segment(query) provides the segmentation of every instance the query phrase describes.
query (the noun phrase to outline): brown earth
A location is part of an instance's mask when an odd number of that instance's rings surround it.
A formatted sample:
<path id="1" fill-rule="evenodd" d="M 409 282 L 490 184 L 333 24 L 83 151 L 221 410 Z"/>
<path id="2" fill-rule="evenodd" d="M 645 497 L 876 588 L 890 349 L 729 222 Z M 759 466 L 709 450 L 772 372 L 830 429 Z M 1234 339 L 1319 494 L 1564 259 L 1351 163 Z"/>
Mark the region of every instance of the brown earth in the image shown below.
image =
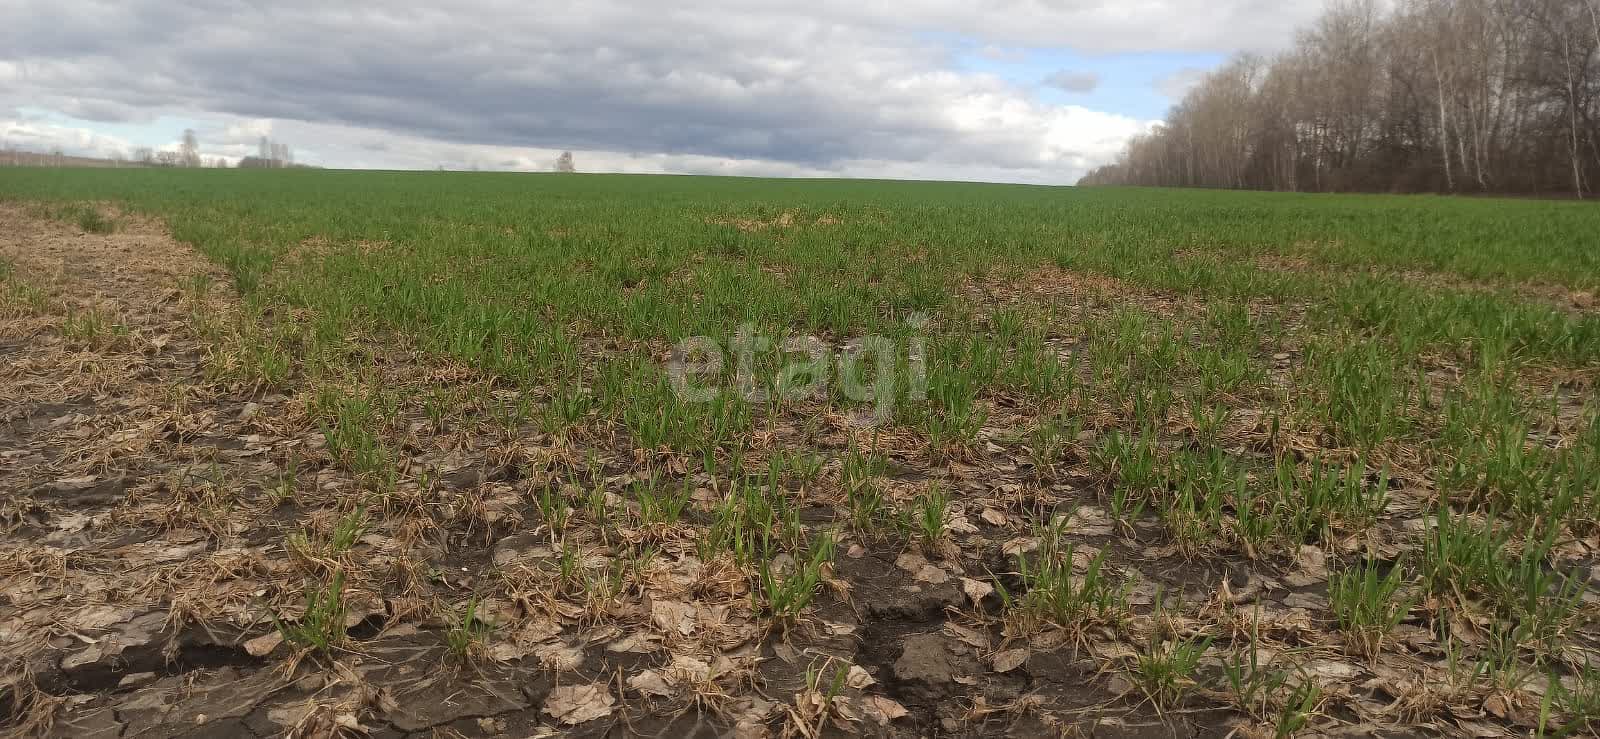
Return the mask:
<path id="1" fill-rule="evenodd" d="M 936 480 L 952 493 L 947 539 L 932 547 L 846 534 L 816 605 L 785 629 L 752 610 L 749 576 L 726 560 L 701 561 L 696 551 L 726 484 L 678 460 L 649 459 L 599 432 L 552 436 L 525 422 L 499 423 L 488 411 L 517 394 L 474 372 L 396 349 L 364 347 L 374 380 L 416 399 L 447 390 L 459 405 L 437 420 L 410 406 L 380 432 L 397 477 L 380 485 L 352 471 L 309 411 L 319 389 L 357 380 L 295 378 L 270 388 L 229 378 L 251 335 L 229 330 L 249 314 L 213 266 L 151 222 L 120 214 L 117 233 L 94 235 L 0 204 L 0 255 L 14 270 L 0 285 L 0 527 L 0 733 L 24 736 L 826 736 L 1268 736 L 1276 707 L 1251 714 L 1219 691 L 1222 649 L 1256 648 L 1322 689 L 1310 726 L 1327 735 L 1368 735 L 1388 729 L 1489 737 L 1525 725 L 1531 706 L 1480 692 L 1446 692 L 1444 657 L 1434 634 L 1410 622 L 1398 630 L 1399 653 L 1375 661 L 1352 655 L 1327 619 L 1325 552 L 1309 546 L 1292 560 L 1230 553 L 1194 560 L 1169 544 L 1154 520 L 1119 529 L 1100 507 L 1100 482 L 1073 463 L 1041 469 L 992 421 L 974 451 L 939 461 L 880 437 L 892 465 L 877 481 L 894 504 L 918 500 Z M 1099 552 L 1129 586 L 1130 620 L 1119 628 L 1020 630 L 1002 618 L 998 586 L 1017 591 L 1011 555 L 1040 544 L 1026 513 L 1065 516 L 1080 560 Z M 1140 655 L 1203 630 L 1221 634 L 1187 699 L 1159 713 L 1130 676 Z M 839 522 L 849 422 L 833 418 L 798 443 L 827 460 L 815 478 L 787 483 L 803 520 L 819 525 Z M 648 463 L 695 489 L 685 520 L 669 526 L 636 525 L 639 504 L 613 492 L 642 477 Z M 1399 541 L 1417 531 L 1422 491 L 1395 490 L 1390 519 L 1342 547 L 1399 554 Z M 313 621 L 307 596 L 342 582 L 336 644 L 316 651 L 283 639 Z M 604 524 L 578 502 L 589 489 L 622 525 Z M 802 435 L 776 428 L 754 446 L 766 454 Z M 560 490 L 570 523 L 554 523 L 540 499 Z M 1041 291 L 1093 292 L 1060 274 Z"/>
<path id="2" fill-rule="evenodd" d="M 657 581 L 606 605 L 551 587 L 541 567 L 555 556 L 531 500 L 538 482 L 497 460 L 560 457 L 562 449 L 530 450 L 463 425 L 454 438 L 415 429 L 401 445 L 442 475 L 424 492 L 411 474 L 399 487 L 426 501 L 476 505 L 479 513 L 455 518 L 371 512 L 360 541 L 345 555 L 313 550 L 362 495 L 362 483 L 334 462 L 293 388 L 268 394 L 220 381 L 213 372 L 231 350 L 196 329 L 240 311 L 221 271 L 149 221 L 117 214 L 118 232 L 94 235 L 7 204 L 0 207 L 0 255 L 14 270 L 3 307 L 0 472 L 6 540 L 0 547 L 1 733 L 23 736 L 419 736 L 657 735 L 806 733 L 833 720 L 877 735 L 984 734 L 1010 726 L 1030 735 L 1096 718 L 1084 708 L 1114 703 L 1085 663 L 1033 676 L 1027 666 L 989 677 L 980 662 L 994 648 L 972 628 L 948 626 L 967 602 L 947 570 L 960 563 L 909 565 L 940 586 L 917 582 L 894 553 L 851 548 L 815 618 L 785 633 L 771 633 L 749 619 L 742 584 L 713 588 L 719 575 L 682 550 L 646 578 Z M 325 656 L 285 646 L 277 624 L 303 619 L 305 586 L 332 568 L 345 569 L 346 644 Z M 451 613 L 473 592 L 486 592 L 478 617 L 496 627 L 471 660 L 463 660 L 446 647 Z M 855 666 L 842 695 L 827 703 L 808 690 L 807 672 Z M 1057 714 L 1041 692 L 1063 698 L 1076 715 Z"/>

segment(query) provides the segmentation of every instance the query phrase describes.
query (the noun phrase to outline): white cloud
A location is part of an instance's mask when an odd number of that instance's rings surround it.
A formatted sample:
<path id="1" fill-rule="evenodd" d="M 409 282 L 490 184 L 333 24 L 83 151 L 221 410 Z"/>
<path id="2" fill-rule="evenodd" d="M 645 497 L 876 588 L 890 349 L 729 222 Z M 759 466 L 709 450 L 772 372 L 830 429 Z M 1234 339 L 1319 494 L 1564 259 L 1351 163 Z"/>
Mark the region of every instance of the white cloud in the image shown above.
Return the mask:
<path id="1" fill-rule="evenodd" d="M 25 120 L 20 118 L 0 119 L 0 148 L 9 148 L 44 153 L 59 151 L 66 154 L 106 158 L 130 152 L 133 147 L 128 140 L 117 137 L 104 135 L 87 128 L 58 125 Z"/>
<path id="2" fill-rule="evenodd" d="M 1289 44 L 1293 30 L 1314 18 L 1325 6 L 1324 0 L 992 0 L 984 3 L 967 0 L 903 0 L 893 3 L 870 3 L 857 0 L 812 0 L 813 13 L 836 20 L 886 29 L 908 29 L 960 33 L 994 44 L 1030 46 L 1064 46 L 1091 52 L 1129 52 L 1163 50 L 1226 52 L 1244 48 L 1276 48 Z M 784 0 L 758 0 L 757 4 L 771 10 L 790 5 Z"/>
<path id="3" fill-rule="evenodd" d="M 220 132 L 213 134 L 209 132 L 208 139 L 217 140 L 226 144 L 241 144 L 251 146 L 256 146 L 262 137 L 273 137 L 273 122 L 269 119 L 250 119 L 230 122 L 223 126 Z"/>
<path id="4" fill-rule="evenodd" d="M 1163 96 L 1174 102 L 1178 102 L 1192 89 L 1202 81 L 1207 74 L 1207 70 L 1191 67 L 1186 67 L 1155 81 L 1154 86 Z"/>
<path id="5" fill-rule="evenodd" d="M 990 44 L 982 47 L 977 51 L 978 56 L 995 61 L 1015 64 L 1025 62 L 1028 58 L 1028 51 L 1021 48 L 1001 46 Z"/>

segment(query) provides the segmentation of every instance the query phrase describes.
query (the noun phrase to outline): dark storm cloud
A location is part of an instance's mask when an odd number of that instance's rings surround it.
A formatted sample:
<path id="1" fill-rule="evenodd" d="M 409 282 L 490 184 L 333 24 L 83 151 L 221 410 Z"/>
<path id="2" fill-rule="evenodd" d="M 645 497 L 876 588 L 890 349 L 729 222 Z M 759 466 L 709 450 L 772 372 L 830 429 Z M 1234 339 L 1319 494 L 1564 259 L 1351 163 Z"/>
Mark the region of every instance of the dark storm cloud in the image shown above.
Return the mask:
<path id="1" fill-rule="evenodd" d="M 156 110 L 348 125 L 445 141 L 500 146 L 656 153 L 778 162 L 823 169 L 861 161 L 1078 169 L 1078 151 L 1136 131 L 1139 122 L 1086 110 L 1065 111 L 1038 103 L 1009 82 L 948 69 L 948 50 L 915 32 L 979 20 L 996 39 L 1029 41 L 1038 30 L 1021 16 L 992 22 L 963 3 L 911 0 L 901 21 L 858 3 L 823 2 L 804 16 L 773 0 L 731 4 L 699 0 L 669 5 L 600 0 L 580 4 L 465 2 L 444 6 L 390 4 L 369 6 L 291 1 L 264 6 L 222 1 L 100 3 L 71 0 L 24 2 L 0 34 L 0 104 L 40 107 L 89 121 L 136 121 Z M 1115 5 L 1023 2 L 1009 14 L 1116 24 Z"/>
<path id="2" fill-rule="evenodd" d="M 879 102 L 926 107 L 927 101 L 886 99 L 849 86 L 866 81 L 815 68 L 776 69 L 759 54 L 712 54 L 710 50 L 782 46 L 762 38 L 780 28 L 710 29 L 696 22 L 681 23 L 678 33 L 611 38 L 608 24 L 559 31 L 542 22 L 496 29 L 488 12 L 465 21 L 424 15 L 402 18 L 388 12 L 280 10 L 268 15 L 191 8 L 168 11 L 166 19 L 112 17 L 102 23 L 149 36 L 149 43 L 130 44 L 123 56 L 76 56 L 91 49 L 83 32 L 33 41 L 13 39 L 36 58 L 29 81 L 45 92 L 100 99 L 102 109 L 157 103 L 259 117 L 330 121 L 489 144 L 659 151 L 820 163 L 872 153 L 893 158 L 924 156 L 937 148 L 927 115 L 885 119 L 872 109 Z M 232 20 L 233 25 L 189 37 L 170 34 L 188 12 Z"/>

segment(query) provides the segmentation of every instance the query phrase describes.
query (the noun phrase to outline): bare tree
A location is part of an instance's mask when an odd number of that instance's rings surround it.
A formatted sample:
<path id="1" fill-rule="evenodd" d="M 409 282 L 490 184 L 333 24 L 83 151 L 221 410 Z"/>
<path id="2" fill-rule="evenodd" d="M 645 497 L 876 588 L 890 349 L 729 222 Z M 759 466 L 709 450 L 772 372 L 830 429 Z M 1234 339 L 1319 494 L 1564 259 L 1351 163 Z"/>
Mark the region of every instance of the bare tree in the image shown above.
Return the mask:
<path id="1" fill-rule="evenodd" d="M 198 149 L 198 140 L 196 132 L 192 129 L 185 129 L 183 132 L 180 147 L 181 166 L 195 168 L 202 166 L 202 161 Z"/>
<path id="2" fill-rule="evenodd" d="M 273 142 L 264 138 L 263 142 L 265 146 L 266 153 L 262 158 L 264 162 L 263 166 L 271 168 L 284 168 L 292 165 L 293 159 L 292 151 L 287 144 L 280 142 Z"/>
<path id="3" fill-rule="evenodd" d="M 1452 6 L 1449 2 L 1429 1 L 1425 11 L 1436 16 L 1429 25 L 1437 32 L 1428 47 L 1431 66 L 1437 88 L 1436 95 L 1439 127 L 1438 140 L 1440 155 L 1447 190 L 1452 191 L 1456 190 L 1449 149 L 1449 122 L 1447 101 L 1451 96 L 1451 87 L 1453 83 L 1452 65 L 1441 65 L 1440 58 L 1442 50 L 1448 53 L 1449 34 Z"/>
<path id="4" fill-rule="evenodd" d="M 1083 183 L 1310 190 L 1566 192 L 1586 196 L 1600 180 L 1600 0 L 1404 0 L 1381 7 L 1372 0 L 1337 0 L 1284 52 L 1270 59 L 1235 58 L 1210 74 L 1173 107 L 1163 125 L 1131 140 L 1118 160 L 1085 176 Z"/>

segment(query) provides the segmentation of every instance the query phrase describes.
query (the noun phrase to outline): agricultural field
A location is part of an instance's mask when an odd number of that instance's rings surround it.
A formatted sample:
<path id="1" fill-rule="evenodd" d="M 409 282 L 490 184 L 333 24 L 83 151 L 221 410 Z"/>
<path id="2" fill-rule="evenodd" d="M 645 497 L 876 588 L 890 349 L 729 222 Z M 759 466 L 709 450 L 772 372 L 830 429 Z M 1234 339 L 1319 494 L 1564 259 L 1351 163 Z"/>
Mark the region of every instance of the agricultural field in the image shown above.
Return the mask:
<path id="1" fill-rule="evenodd" d="M 1238 736 L 1584 736 L 1600 731 L 1600 406 L 1600 206 L 1573 202 L 677 177 L 305 171 L 0 169 L 0 733 L 63 736 Z"/>

